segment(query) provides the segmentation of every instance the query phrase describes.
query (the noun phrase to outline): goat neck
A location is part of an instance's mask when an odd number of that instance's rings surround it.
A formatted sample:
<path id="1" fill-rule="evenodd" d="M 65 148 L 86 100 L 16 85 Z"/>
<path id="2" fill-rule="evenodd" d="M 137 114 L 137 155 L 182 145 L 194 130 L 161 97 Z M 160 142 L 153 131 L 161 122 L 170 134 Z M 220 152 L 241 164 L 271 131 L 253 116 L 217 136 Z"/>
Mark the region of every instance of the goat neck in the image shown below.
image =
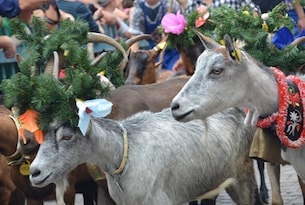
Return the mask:
<path id="1" fill-rule="evenodd" d="M 0 153 L 5 156 L 10 160 L 10 159 L 14 159 L 19 156 L 21 155 L 21 154 L 20 150 L 17 149 L 18 141 L 18 134 L 15 122 L 14 121 L 9 115 L 1 114 L 0 113 L 0 117 L 2 126 L 0 126 Z"/>

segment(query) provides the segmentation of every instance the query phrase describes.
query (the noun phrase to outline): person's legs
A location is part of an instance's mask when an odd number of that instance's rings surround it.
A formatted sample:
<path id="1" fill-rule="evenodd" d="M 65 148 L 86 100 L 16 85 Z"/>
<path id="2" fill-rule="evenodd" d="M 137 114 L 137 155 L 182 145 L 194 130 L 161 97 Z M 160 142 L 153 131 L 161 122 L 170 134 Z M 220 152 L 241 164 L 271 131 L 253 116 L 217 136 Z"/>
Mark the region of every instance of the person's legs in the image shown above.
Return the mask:
<path id="1" fill-rule="evenodd" d="M 298 28 L 298 17 L 296 12 L 294 11 L 296 10 L 291 10 L 287 12 L 289 17 L 293 19 L 294 23 L 294 34 L 295 38 L 297 38 L 303 35 L 304 35 L 305 31 L 303 30 L 304 31 L 299 31 Z M 304 11 L 305 13 L 305 8 Z"/>
<path id="2" fill-rule="evenodd" d="M 178 60 L 180 56 L 177 50 L 175 49 L 166 49 L 164 55 L 163 59 L 163 63 L 162 68 L 166 70 L 172 70 L 173 66 L 177 60 Z"/>

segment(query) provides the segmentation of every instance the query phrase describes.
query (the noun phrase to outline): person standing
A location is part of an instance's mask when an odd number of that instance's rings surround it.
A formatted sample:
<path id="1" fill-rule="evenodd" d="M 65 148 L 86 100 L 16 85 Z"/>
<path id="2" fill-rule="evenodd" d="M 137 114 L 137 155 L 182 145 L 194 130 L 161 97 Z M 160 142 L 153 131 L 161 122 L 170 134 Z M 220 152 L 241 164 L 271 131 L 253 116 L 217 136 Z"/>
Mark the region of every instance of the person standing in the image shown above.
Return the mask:
<path id="1" fill-rule="evenodd" d="M 44 4 L 50 2 L 50 0 L 0 0 L 0 9 L 1 25 L 2 23 L 2 17 L 12 18 L 17 17 L 26 23 L 30 23 L 32 16 L 33 11 L 38 8 L 39 8 Z M 6 58 L 14 58 L 16 53 L 16 46 L 12 38 L 8 36 L 4 35 L 0 36 L 0 48 L 3 49 L 4 54 Z"/>
<path id="2" fill-rule="evenodd" d="M 162 36 L 157 30 L 158 26 L 161 25 L 161 21 L 164 15 L 171 10 L 172 13 L 176 13 L 180 8 L 179 3 L 175 0 L 171 1 L 165 0 L 135 0 L 134 5 L 133 13 L 131 19 L 131 23 L 129 31 L 132 35 L 145 34 L 151 34 L 155 40 L 148 41 L 148 49 L 152 48 L 161 40 Z M 172 70 L 173 65 L 179 58 L 179 54 L 176 49 L 166 48 L 165 52 L 164 52 L 162 68 L 168 70 Z M 136 47 L 133 47 L 133 51 L 137 49 Z M 171 4 L 172 1 L 172 6 Z"/>
<path id="3" fill-rule="evenodd" d="M 232 8 L 236 10 L 239 10 L 246 6 L 250 8 L 249 9 L 253 11 L 253 14 L 257 16 L 258 15 L 262 12 L 261 11 L 260 7 L 251 0 L 206 0 L 205 3 L 209 6 L 216 7 L 225 6 L 225 5 Z"/>
<path id="4" fill-rule="evenodd" d="M 294 32 L 295 38 L 302 36 L 300 35 L 305 35 L 305 5 L 303 5 L 301 4 L 301 0 L 285 0 L 288 16 L 292 18 L 295 24 L 295 30 L 294 28 L 295 34 Z"/>
<path id="5" fill-rule="evenodd" d="M 16 47 L 14 42 L 12 38 L 8 36 L 4 35 L 5 36 L 0 36 L 0 48 L 3 49 L 4 54 L 6 58 L 14 58 L 16 53 Z"/>
<path id="6" fill-rule="evenodd" d="M 17 17 L 27 23 L 31 20 L 32 11 L 39 8 L 44 4 L 48 3 L 52 0 L 0 0 L 0 16 L 5 17 L 12 18 Z"/>
<path id="7" fill-rule="evenodd" d="M 93 15 L 91 11 L 86 4 L 81 1 L 73 0 L 57 0 L 57 5 L 59 9 L 64 11 L 65 12 L 71 14 L 75 19 L 80 19 L 87 23 L 88 23 L 90 32 L 102 33 L 96 21 L 94 20 Z"/>
<path id="8" fill-rule="evenodd" d="M 277 5 L 282 2 L 284 1 L 282 0 L 253 0 L 254 3 L 260 7 L 262 13 L 266 13 L 270 11 Z"/>

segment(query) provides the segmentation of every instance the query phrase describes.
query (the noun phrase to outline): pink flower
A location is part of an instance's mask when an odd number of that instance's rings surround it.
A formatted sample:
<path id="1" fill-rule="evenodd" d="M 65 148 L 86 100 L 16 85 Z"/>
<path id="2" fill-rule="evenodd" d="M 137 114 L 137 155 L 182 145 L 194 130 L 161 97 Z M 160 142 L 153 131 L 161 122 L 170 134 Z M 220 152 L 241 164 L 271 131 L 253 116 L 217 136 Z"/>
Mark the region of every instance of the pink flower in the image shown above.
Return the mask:
<path id="1" fill-rule="evenodd" d="M 209 13 L 206 6 L 202 5 L 197 8 L 197 12 L 199 13 L 199 16 L 197 20 L 196 18 L 195 25 L 197 28 L 202 26 L 204 23 L 205 25 L 205 23 L 209 16 Z"/>
<path id="2" fill-rule="evenodd" d="M 166 33 L 170 33 L 178 35 L 182 33 L 183 33 L 184 30 L 187 24 L 187 21 L 186 21 L 184 16 L 180 14 L 180 11 L 178 11 L 176 15 L 172 13 L 167 13 L 162 19 L 161 24 L 164 29 L 165 34 Z"/>
<path id="3" fill-rule="evenodd" d="M 208 11 L 206 6 L 204 5 L 200 5 L 197 9 L 198 13 L 206 13 Z"/>

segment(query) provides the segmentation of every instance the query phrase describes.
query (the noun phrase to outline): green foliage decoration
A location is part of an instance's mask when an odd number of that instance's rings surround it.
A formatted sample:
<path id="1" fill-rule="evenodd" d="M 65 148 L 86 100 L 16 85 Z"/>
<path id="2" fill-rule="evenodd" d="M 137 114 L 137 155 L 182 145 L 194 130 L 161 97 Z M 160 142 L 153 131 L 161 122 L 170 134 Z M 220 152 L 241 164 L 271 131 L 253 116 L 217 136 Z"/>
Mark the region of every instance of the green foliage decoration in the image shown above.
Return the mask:
<path id="1" fill-rule="evenodd" d="M 24 41 L 26 50 L 22 61 L 19 65 L 21 71 L 13 75 L 10 79 L 4 80 L 1 84 L 1 89 L 4 94 L 4 103 L 7 108 L 17 107 L 20 115 L 30 108 L 36 110 L 39 114 L 38 124 L 41 130 L 45 130 L 54 119 L 64 122 L 68 122 L 74 126 L 77 126 L 78 118 L 75 100 L 77 98 L 84 100 L 94 99 L 102 97 L 109 94 L 109 87 L 103 87 L 97 74 L 104 70 L 115 83 L 115 87 L 123 84 L 124 80 L 122 74 L 118 68 L 122 58 L 122 54 L 118 51 L 109 52 L 102 62 L 96 66 L 90 65 L 89 54 L 86 46 L 87 42 L 88 26 L 87 24 L 79 20 L 73 22 L 64 19 L 59 28 L 51 32 L 46 28 L 44 22 L 38 18 L 34 18 L 30 29 L 17 19 L 12 20 L 10 26 L 19 39 Z M 54 50 L 60 53 L 64 53 L 64 63 L 62 68 L 65 73 L 65 78 L 58 79 L 53 76 L 44 73 L 48 60 L 53 57 Z M 112 64 L 104 64 L 110 62 Z"/>
<path id="2" fill-rule="evenodd" d="M 195 45 L 193 40 L 196 34 L 192 31 L 194 29 L 222 44 L 224 35 L 229 34 L 243 44 L 243 49 L 245 50 L 256 59 L 267 66 L 275 66 L 281 69 L 287 73 L 294 72 L 300 67 L 305 64 L 305 47 L 302 45 L 289 45 L 281 50 L 273 45 L 270 40 L 273 34 L 281 28 L 286 26 L 293 34 L 293 20 L 287 16 L 285 3 L 279 3 L 272 11 L 268 13 L 268 18 L 264 19 L 260 16 L 252 15 L 252 12 L 247 6 L 238 11 L 227 6 L 223 6 L 215 8 L 208 7 L 209 17 L 203 25 L 197 28 L 195 24 L 196 19 L 200 16 L 199 12 L 195 11 L 185 16 L 187 23 L 186 27 L 183 33 L 179 35 L 169 33 L 167 41 L 170 47 L 181 47 L 181 45 L 192 48 L 191 47 Z M 162 26 L 158 28 L 162 31 Z"/>

